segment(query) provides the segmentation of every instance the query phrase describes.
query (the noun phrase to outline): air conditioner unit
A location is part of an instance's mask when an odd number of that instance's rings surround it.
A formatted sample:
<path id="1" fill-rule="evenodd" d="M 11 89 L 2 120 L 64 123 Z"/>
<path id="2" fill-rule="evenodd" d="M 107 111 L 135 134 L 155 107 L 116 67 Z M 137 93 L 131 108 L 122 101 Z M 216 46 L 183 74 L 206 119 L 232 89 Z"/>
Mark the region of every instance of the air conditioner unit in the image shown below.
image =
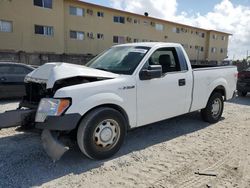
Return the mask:
<path id="1" fill-rule="evenodd" d="M 90 33 L 87 33 L 88 38 L 94 39 L 94 34 L 92 32 L 88 32 Z"/>
<path id="2" fill-rule="evenodd" d="M 87 9 L 87 13 L 90 15 L 93 15 L 93 10 L 89 9 Z"/>
<path id="3" fill-rule="evenodd" d="M 127 42 L 131 42 L 132 40 L 132 38 L 130 37 L 128 37 L 126 38 Z"/>
<path id="4" fill-rule="evenodd" d="M 132 18 L 128 17 L 127 16 L 127 21 L 130 22 L 132 22 Z"/>

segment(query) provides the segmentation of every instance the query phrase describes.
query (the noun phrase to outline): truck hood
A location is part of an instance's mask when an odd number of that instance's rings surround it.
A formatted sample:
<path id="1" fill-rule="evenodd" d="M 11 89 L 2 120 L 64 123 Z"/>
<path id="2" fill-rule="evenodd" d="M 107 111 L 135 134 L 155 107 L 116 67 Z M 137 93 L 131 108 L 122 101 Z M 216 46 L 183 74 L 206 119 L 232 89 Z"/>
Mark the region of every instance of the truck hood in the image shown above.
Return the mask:
<path id="1" fill-rule="evenodd" d="M 85 66 L 66 63 L 48 63 L 41 66 L 30 73 L 25 77 L 25 82 L 45 83 L 47 87 L 47 89 L 53 88 L 55 82 L 59 80 L 76 77 L 81 76 L 81 77 L 102 78 L 114 78 L 118 77 L 118 74 L 116 74 L 109 72 L 96 69 L 87 67 Z"/>

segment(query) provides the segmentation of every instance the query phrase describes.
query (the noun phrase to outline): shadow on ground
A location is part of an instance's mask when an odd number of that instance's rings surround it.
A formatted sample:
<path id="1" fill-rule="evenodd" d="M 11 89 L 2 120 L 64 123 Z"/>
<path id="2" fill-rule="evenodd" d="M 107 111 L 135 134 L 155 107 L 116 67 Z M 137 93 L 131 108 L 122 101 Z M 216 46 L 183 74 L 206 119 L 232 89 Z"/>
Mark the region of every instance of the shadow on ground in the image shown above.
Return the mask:
<path id="1" fill-rule="evenodd" d="M 17 103 L 21 101 L 20 99 L 10 99 L 6 100 L 0 99 L 0 106 L 3 105 L 5 105 L 11 103 Z"/>
<path id="2" fill-rule="evenodd" d="M 132 152 L 142 150 L 151 146 L 168 141 L 180 136 L 185 135 L 205 128 L 210 125 L 201 121 L 199 112 L 195 112 L 190 114 L 168 120 L 132 130 L 128 134 L 125 142 L 121 149 L 113 158 L 103 161 L 97 161 L 86 158 L 80 151 L 76 145 L 68 152 L 64 155 L 60 161 L 53 163 L 47 156 L 41 146 L 40 137 L 39 133 L 33 132 L 23 133 L 13 136 L 0 138 L 0 183 L 0 187 L 22 187 L 39 186 L 45 183 L 70 174 L 80 174 L 95 168 L 102 166 L 104 162 L 132 153 Z M 120 160 L 121 166 L 124 161 Z"/>
<path id="3" fill-rule="evenodd" d="M 248 94 L 248 95 L 244 97 L 240 97 L 240 96 L 230 100 L 230 101 L 227 102 L 232 103 L 233 103 L 241 105 L 245 105 L 250 106 L 250 94 Z"/>

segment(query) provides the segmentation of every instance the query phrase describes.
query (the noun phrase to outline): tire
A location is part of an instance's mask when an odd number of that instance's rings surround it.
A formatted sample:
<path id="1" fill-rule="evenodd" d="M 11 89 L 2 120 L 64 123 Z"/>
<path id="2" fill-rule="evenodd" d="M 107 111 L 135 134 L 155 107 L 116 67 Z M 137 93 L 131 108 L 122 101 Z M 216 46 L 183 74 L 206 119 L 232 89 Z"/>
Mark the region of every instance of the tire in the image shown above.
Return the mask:
<path id="1" fill-rule="evenodd" d="M 243 91 L 238 91 L 238 95 L 244 97 L 247 95 L 247 92 Z"/>
<path id="2" fill-rule="evenodd" d="M 77 139 L 78 145 L 81 151 L 88 157 L 92 159 L 97 159 L 102 160 L 110 157 L 117 153 L 124 141 L 127 129 L 126 128 L 126 121 L 122 114 L 116 110 L 111 108 L 106 107 L 102 107 L 93 110 L 84 117 L 79 126 L 77 133 Z"/>
<path id="3" fill-rule="evenodd" d="M 224 103 L 222 95 L 219 93 L 214 92 L 210 97 L 207 104 L 206 108 L 202 109 L 201 112 L 202 119 L 206 122 L 213 123 L 217 123 L 220 119 L 223 112 L 224 107 Z"/>

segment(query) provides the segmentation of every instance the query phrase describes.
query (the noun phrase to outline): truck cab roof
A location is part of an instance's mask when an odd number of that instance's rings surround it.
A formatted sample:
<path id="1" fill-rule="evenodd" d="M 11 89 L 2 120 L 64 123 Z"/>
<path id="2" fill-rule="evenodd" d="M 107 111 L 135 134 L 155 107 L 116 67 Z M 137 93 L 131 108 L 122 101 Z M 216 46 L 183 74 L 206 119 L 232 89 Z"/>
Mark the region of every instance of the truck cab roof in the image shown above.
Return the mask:
<path id="1" fill-rule="evenodd" d="M 141 42 L 139 43 L 130 43 L 122 44 L 114 46 L 114 47 L 125 46 L 143 46 L 152 48 L 153 47 L 159 47 L 163 46 L 168 47 L 181 47 L 181 44 L 177 43 L 173 43 L 157 42 Z"/>

